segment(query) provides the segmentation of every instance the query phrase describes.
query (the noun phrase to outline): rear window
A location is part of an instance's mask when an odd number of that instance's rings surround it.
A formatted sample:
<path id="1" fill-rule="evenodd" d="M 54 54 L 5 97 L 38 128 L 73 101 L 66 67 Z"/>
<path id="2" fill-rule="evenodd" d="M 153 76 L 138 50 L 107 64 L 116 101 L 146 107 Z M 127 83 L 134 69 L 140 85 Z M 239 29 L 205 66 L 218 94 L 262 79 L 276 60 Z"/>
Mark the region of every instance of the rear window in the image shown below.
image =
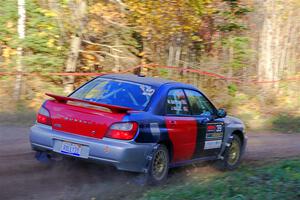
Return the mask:
<path id="1" fill-rule="evenodd" d="M 154 87 L 147 85 L 130 82 L 103 78 L 98 78 L 83 86 L 73 93 L 70 97 L 85 100 L 112 105 L 128 107 L 137 110 L 144 110 L 148 104 L 151 98 L 155 91 Z"/>

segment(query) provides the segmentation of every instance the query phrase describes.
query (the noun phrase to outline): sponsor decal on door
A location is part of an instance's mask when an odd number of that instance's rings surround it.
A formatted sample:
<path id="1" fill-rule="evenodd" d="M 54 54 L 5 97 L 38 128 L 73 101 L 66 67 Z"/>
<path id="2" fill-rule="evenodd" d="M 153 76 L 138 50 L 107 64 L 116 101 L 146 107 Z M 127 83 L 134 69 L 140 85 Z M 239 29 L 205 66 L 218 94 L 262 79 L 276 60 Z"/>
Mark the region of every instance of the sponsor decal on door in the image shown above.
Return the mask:
<path id="1" fill-rule="evenodd" d="M 222 123 L 209 123 L 207 124 L 206 135 L 206 139 L 204 147 L 205 150 L 212 149 L 216 149 L 221 148 L 223 136 L 224 134 L 224 124 Z"/>

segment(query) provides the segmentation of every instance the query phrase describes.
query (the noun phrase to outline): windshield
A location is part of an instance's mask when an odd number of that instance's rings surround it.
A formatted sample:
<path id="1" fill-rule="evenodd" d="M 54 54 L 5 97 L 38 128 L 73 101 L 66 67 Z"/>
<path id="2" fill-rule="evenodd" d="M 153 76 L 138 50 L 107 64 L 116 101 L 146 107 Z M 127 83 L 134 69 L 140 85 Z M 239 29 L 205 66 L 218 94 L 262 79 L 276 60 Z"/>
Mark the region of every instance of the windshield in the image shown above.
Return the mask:
<path id="1" fill-rule="evenodd" d="M 103 78 L 98 78 L 83 86 L 73 93 L 70 97 L 85 100 L 112 105 L 128 107 L 137 110 L 144 110 L 148 104 L 152 95 L 153 95 L 155 91 L 154 87 L 147 85 L 130 82 Z"/>

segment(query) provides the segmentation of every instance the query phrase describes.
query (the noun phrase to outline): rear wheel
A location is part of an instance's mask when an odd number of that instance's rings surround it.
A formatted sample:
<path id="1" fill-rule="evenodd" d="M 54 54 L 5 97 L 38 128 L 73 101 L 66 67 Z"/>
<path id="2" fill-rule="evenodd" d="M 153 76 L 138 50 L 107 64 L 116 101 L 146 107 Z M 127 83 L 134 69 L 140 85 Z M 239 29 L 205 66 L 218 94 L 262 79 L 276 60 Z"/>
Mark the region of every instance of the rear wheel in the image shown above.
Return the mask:
<path id="1" fill-rule="evenodd" d="M 219 161 L 217 161 L 217 168 L 221 169 L 222 170 L 232 170 L 236 169 L 239 165 L 240 164 L 241 156 L 242 145 L 241 140 L 237 135 L 233 135 L 233 138 L 229 148 L 226 149 L 224 153 L 224 159 Z"/>
<path id="2" fill-rule="evenodd" d="M 169 169 L 169 153 L 167 148 L 163 145 L 159 145 L 159 146 L 155 152 L 154 152 L 151 163 L 150 162 L 149 175 L 149 183 L 152 184 L 157 184 L 163 182 L 167 177 Z"/>

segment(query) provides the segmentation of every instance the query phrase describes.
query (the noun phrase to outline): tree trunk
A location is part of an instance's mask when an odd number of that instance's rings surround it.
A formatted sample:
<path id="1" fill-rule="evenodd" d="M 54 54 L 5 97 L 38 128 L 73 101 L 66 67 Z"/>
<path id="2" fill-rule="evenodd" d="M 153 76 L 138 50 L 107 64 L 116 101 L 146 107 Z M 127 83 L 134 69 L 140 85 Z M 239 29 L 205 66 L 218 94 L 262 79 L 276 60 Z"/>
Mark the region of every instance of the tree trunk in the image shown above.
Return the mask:
<path id="1" fill-rule="evenodd" d="M 77 29 L 73 35 L 71 41 L 70 49 L 68 57 L 66 64 L 65 72 L 75 72 L 80 49 L 81 47 L 82 37 L 82 33 L 84 28 L 86 13 L 86 2 L 83 0 L 79 0 L 77 5 L 76 6 L 76 10 L 77 20 L 76 24 L 80 24 L 75 28 Z M 75 76 L 68 76 L 64 78 L 64 92 L 67 94 L 71 93 L 74 89 Z"/>
<path id="2" fill-rule="evenodd" d="M 71 45 L 69 54 L 66 65 L 66 69 L 65 72 L 75 72 L 76 70 L 76 66 L 81 46 L 81 37 L 76 35 L 73 35 L 73 37 L 71 40 Z M 74 89 L 74 87 L 75 77 L 70 75 L 68 76 L 66 76 L 64 80 L 64 91 L 66 94 L 70 94 Z"/>
<path id="3" fill-rule="evenodd" d="M 272 25 L 274 28 L 274 36 L 273 49 L 272 47 L 273 53 L 272 61 L 273 65 L 273 80 L 278 80 L 282 73 L 281 72 L 279 66 L 280 61 L 281 45 L 281 40 L 280 42 L 282 32 L 281 27 L 281 19 L 280 21 L 281 16 L 278 13 L 274 12 L 272 14 Z"/>
<path id="4" fill-rule="evenodd" d="M 187 46 L 183 48 L 183 52 L 182 53 L 184 62 L 182 68 L 182 77 L 185 77 L 187 75 L 186 70 L 189 66 L 190 64 L 189 62 L 190 58 L 189 49 Z M 187 77 L 187 79 L 190 79 L 188 77 Z M 188 80 L 186 80 L 188 81 L 190 80 Z"/>
<path id="5" fill-rule="evenodd" d="M 120 72 L 122 69 L 120 63 L 120 61 L 119 52 L 113 49 L 111 51 L 113 52 L 111 52 L 114 56 L 114 67 L 112 71 L 115 72 Z M 115 39 L 115 45 L 117 49 L 120 45 L 120 42 L 119 35 L 117 35 L 117 37 Z"/>
<path id="6" fill-rule="evenodd" d="M 170 44 L 168 54 L 167 66 L 173 66 L 174 60 L 175 48 L 173 44 Z"/>
<path id="7" fill-rule="evenodd" d="M 297 55 L 295 55 L 295 47 L 297 47 L 297 39 L 298 35 L 297 28 L 300 24 L 296 21 L 299 17 L 296 7 L 292 0 L 286 1 L 266 0 L 264 3 L 264 20 L 260 36 L 259 58 L 258 63 L 258 74 L 259 80 L 277 80 L 281 79 L 284 75 L 293 73 L 295 71 L 293 63 L 293 60 L 297 61 L 296 60 Z M 273 84 L 273 85 L 276 90 L 279 87 L 277 82 Z"/>
<path id="8" fill-rule="evenodd" d="M 287 67 L 288 63 L 287 62 L 289 58 L 288 53 L 288 46 L 290 34 L 292 23 L 290 11 L 287 12 L 289 12 L 288 15 L 287 21 L 286 21 L 284 26 L 283 27 L 283 33 L 282 35 L 283 39 L 281 49 L 280 64 L 279 69 L 283 77 L 284 73 L 285 74 Z"/>
<path id="9" fill-rule="evenodd" d="M 175 55 L 174 62 L 175 60 L 174 65 L 174 66 L 178 67 L 180 65 L 181 51 L 181 46 L 178 45 L 175 50 Z"/>
<path id="10" fill-rule="evenodd" d="M 299 28 L 299 24 L 296 24 L 293 28 L 291 35 L 291 45 L 290 49 L 291 53 L 290 65 L 289 69 L 290 75 L 294 75 L 295 74 L 297 69 L 296 70 L 297 58 L 297 51 L 298 43 L 297 43 L 299 40 L 300 39 L 298 34 L 300 30 Z"/>
<path id="11" fill-rule="evenodd" d="M 264 3 L 264 9 L 265 13 L 263 25 L 260 37 L 260 48 L 258 66 L 258 76 L 259 80 L 265 80 L 263 79 L 271 80 L 273 72 L 272 71 L 272 62 L 271 64 L 272 56 L 272 42 L 273 30 L 270 10 L 273 10 L 273 0 L 266 0 Z"/>
<path id="12" fill-rule="evenodd" d="M 169 47 L 168 58 L 167 62 L 167 66 L 173 66 L 174 64 L 174 58 L 175 52 L 175 48 L 173 43 L 171 43 Z M 170 78 L 174 75 L 173 74 L 172 72 L 174 72 L 170 69 L 168 69 L 168 78 Z"/>
<path id="13" fill-rule="evenodd" d="M 13 96 L 15 100 L 19 100 L 21 91 L 22 81 L 22 73 L 24 68 L 22 60 L 23 58 L 23 49 L 21 45 L 17 48 L 17 59 L 16 63 L 17 65 L 17 73 L 15 83 L 14 92 Z M 25 23 L 26 17 L 25 0 L 18 0 L 18 16 L 19 14 L 18 23 L 18 36 L 21 41 L 25 38 Z"/>

